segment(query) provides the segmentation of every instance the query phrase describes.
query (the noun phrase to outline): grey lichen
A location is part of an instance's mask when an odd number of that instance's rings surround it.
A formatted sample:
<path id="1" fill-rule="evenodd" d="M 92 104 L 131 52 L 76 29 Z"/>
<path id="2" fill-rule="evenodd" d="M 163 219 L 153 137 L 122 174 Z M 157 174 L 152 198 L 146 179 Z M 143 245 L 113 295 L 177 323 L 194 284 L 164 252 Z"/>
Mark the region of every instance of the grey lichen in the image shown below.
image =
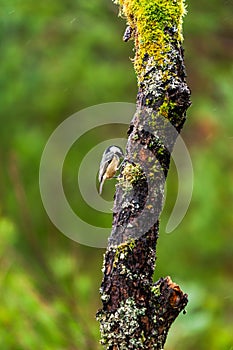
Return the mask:
<path id="1" fill-rule="evenodd" d="M 141 328 L 141 323 L 140 321 L 141 317 L 145 316 L 146 308 L 142 307 L 138 307 L 134 299 L 133 298 L 129 298 L 121 302 L 119 308 L 114 312 L 102 312 L 98 315 L 98 319 L 101 325 L 101 332 L 102 336 L 101 343 L 103 345 L 107 345 L 106 349 L 113 349 L 114 344 L 117 344 L 119 350 L 137 349 L 144 349 L 145 336 L 144 332 Z M 134 335 L 140 333 L 142 335 L 134 339 Z"/>

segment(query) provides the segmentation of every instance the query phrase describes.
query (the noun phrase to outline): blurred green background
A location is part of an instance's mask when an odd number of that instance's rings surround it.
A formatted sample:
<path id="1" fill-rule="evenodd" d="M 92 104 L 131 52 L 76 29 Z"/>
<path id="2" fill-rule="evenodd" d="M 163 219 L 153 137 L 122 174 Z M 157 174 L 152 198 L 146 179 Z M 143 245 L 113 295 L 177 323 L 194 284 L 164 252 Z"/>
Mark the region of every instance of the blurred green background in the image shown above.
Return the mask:
<path id="1" fill-rule="evenodd" d="M 132 42 L 126 44 L 121 40 L 125 27 L 125 21 L 117 17 L 117 8 L 110 0 L 44 1 L 34 2 L 30 0 L 1 0 L 1 69 L 0 188 L 0 350 L 74 350 L 78 349 L 93 350 L 100 349 L 98 324 L 95 320 L 95 313 L 100 305 L 98 290 L 102 276 L 101 269 L 104 250 L 81 245 L 69 239 L 57 230 L 50 221 L 43 207 L 40 196 L 38 178 L 40 159 L 44 147 L 50 135 L 57 126 L 70 115 L 86 107 L 110 101 L 134 102 L 136 95 L 136 79 L 129 57 L 133 57 Z M 169 275 L 190 295 L 186 315 L 181 315 L 172 327 L 166 346 L 167 350 L 177 349 L 182 350 L 233 350 L 233 221 L 232 207 L 233 191 L 233 100 L 232 95 L 233 67 L 232 22 L 233 6 L 231 1 L 197 0 L 188 2 L 188 12 L 184 22 L 185 56 L 189 84 L 192 90 L 192 103 L 182 135 L 188 145 L 194 168 L 194 190 L 191 205 L 184 219 L 178 228 L 170 234 L 165 234 L 165 227 L 174 204 L 177 188 L 176 171 L 173 165 L 169 174 L 167 200 L 162 216 L 155 281 L 161 276 Z M 126 131 L 124 127 L 116 128 L 98 128 L 85 136 L 74 148 L 65 165 L 64 186 L 74 210 L 83 218 L 93 224 L 102 222 L 105 227 L 111 224 L 111 216 L 96 213 L 84 202 L 78 210 L 80 196 L 76 182 L 78 164 L 90 148 L 110 137 L 125 137 Z M 103 195 L 105 199 L 111 200 L 115 181 L 107 184 Z M 87 171 L 97 172 L 96 165 Z"/>

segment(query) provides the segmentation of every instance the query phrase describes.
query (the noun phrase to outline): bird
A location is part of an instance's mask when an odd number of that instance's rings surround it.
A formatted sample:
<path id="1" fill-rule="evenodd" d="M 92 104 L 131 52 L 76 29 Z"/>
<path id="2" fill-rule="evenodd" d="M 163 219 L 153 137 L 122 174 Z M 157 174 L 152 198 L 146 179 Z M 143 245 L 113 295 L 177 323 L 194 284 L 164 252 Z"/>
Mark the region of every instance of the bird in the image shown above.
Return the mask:
<path id="1" fill-rule="evenodd" d="M 113 178 L 117 170 L 120 163 L 120 159 L 124 156 L 122 149 L 119 147 L 114 145 L 110 145 L 104 152 L 100 163 L 98 179 L 100 184 L 99 189 L 99 194 L 102 194 L 102 191 L 103 185 L 106 179 L 110 179 Z"/>

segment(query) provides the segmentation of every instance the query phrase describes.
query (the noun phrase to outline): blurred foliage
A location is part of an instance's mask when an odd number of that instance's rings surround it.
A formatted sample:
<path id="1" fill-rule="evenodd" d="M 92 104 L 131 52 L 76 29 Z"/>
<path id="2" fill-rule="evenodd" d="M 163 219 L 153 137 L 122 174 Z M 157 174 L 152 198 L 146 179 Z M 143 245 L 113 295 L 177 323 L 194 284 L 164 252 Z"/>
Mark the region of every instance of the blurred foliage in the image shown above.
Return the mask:
<path id="1" fill-rule="evenodd" d="M 22 2 L 1 0 L 1 96 L 0 163 L 1 167 L 0 180 L 0 282 L 1 297 L 0 312 L 0 348 L 4 350 L 54 349 L 58 350 L 79 349 L 95 350 L 100 348 L 98 344 L 99 334 L 95 313 L 100 304 L 98 290 L 101 280 L 101 271 L 103 250 L 79 245 L 62 235 L 52 224 L 47 217 L 40 198 L 38 178 L 40 158 L 47 139 L 56 127 L 71 114 L 91 105 L 114 101 L 134 102 L 136 94 L 136 79 L 129 57 L 133 57 L 132 43 L 124 44 L 121 39 L 125 26 L 124 20 L 117 18 L 117 9 L 110 0 L 46 1 L 34 2 L 27 0 Z M 233 246 L 232 242 L 233 224 L 232 206 L 233 192 L 232 180 L 233 174 L 232 150 L 233 146 L 232 51 L 232 1 L 198 0 L 188 2 L 188 12 L 184 25 L 187 74 L 192 93 L 193 104 L 188 113 L 188 120 L 182 134 L 190 151 L 194 168 L 194 190 L 191 204 L 185 218 L 178 228 L 171 234 L 163 233 L 177 192 L 176 170 L 173 164 L 169 175 L 167 200 L 161 221 L 161 230 L 155 279 L 168 274 L 190 295 L 186 315 L 181 315 L 171 330 L 166 349 L 228 350 L 233 348 L 232 326 L 233 322 Z M 75 184 L 78 165 L 89 149 L 109 138 L 125 137 L 126 131 L 123 127 L 102 127 L 87 133 L 72 149 L 64 165 L 64 187 L 74 210 L 83 218 L 92 223 L 109 227 L 111 223 L 111 216 L 98 213 L 83 202 Z M 104 199 L 111 200 L 115 181 L 105 186 Z M 87 171 L 97 172 L 98 162 Z M 76 203 L 82 201 L 81 209 Z"/>

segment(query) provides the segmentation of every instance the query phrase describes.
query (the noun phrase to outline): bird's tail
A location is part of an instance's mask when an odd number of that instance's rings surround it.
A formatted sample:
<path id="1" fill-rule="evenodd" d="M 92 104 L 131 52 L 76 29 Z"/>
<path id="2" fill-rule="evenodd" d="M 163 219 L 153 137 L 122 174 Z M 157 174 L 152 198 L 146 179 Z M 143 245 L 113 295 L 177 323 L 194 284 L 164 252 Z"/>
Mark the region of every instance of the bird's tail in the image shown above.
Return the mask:
<path id="1" fill-rule="evenodd" d="M 104 179 L 102 179 L 100 183 L 99 190 L 99 194 L 101 195 L 102 194 L 102 190 L 104 182 Z"/>

